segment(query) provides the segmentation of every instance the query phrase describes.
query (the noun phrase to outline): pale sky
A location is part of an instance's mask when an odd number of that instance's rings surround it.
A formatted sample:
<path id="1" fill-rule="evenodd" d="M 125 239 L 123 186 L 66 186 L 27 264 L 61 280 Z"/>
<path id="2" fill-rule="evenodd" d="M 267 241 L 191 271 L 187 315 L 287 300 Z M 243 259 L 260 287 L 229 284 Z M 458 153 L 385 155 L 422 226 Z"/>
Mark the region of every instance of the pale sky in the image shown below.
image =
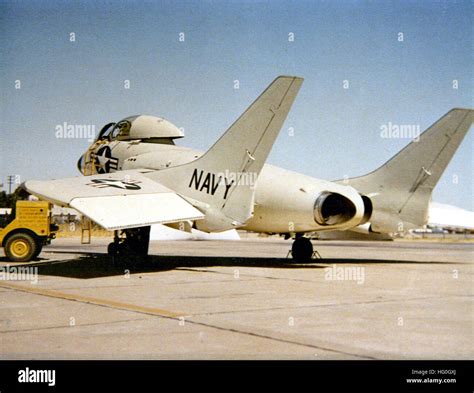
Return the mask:
<path id="1" fill-rule="evenodd" d="M 0 1 L 0 136 L 0 178 L 6 190 L 6 175 L 18 175 L 19 181 L 77 176 L 76 162 L 89 143 L 86 138 L 64 139 L 56 138 L 56 126 L 64 124 L 94 126 L 97 132 L 105 123 L 138 114 L 161 115 L 186 131 L 180 144 L 206 151 L 277 75 L 301 75 L 305 82 L 269 158 L 269 163 L 326 180 L 362 175 L 381 165 L 408 143 L 410 139 L 381 137 L 381 127 L 388 124 L 419 126 L 422 131 L 453 107 L 473 107 L 473 66 L 472 3 L 468 1 L 189 1 Z M 473 210 L 473 138 L 471 129 L 435 190 L 433 200 Z M 130 89 L 124 88 L 124 81 L 130 81 Z M 184 42 L 180 42 L 180 33 L 184 33 Z M 236 79 L 241 88 L 234 89 Z M 293 128 L 293 137 L 287 130 Z"/>

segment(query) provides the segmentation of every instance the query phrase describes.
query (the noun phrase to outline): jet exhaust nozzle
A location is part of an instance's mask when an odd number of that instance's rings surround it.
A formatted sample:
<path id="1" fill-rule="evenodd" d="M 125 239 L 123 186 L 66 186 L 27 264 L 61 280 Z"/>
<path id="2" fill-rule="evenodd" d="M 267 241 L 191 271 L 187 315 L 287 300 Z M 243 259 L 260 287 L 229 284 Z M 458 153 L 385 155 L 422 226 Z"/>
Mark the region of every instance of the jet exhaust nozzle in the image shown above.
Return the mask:
<path id="1" fill-rule="evenodd" d="M 314 219 L 321 226 L 342 224 L 352 219 L 356 214 L 357 210 L 355 204 L 348 198 L 340 194 L 326 191 L 320 194 L 317 198 L 314 205 Z"/>

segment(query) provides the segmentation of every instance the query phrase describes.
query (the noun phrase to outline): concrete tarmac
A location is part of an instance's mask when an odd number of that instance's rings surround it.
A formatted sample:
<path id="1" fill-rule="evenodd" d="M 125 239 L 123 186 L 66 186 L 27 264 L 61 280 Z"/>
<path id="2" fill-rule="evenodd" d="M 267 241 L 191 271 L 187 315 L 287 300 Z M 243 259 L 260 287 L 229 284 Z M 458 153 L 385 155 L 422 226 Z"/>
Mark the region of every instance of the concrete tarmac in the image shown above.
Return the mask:
<path id="1" fill-rule="evenodd" d="M 151 243 L 149 262 L 131 260 L 113 263 L 105 253 L 108 239 L 95 238 L 91 245 L 81 245 L 78 238 L 58 239 L 44 249 L 38 260 L 28 264 L 11 263 L 0 253 L 0 359 L 393 359 L 474 359 L 473 316 L 473 278 L 474 244 L 412 241 L 378 242 L 332 241 L 315 241 L 314 245 L 322 257 L 309 264 L 296 264 L 286 257 L 292 242 L 275 238 L 232 241 L 155 241 Z"/>

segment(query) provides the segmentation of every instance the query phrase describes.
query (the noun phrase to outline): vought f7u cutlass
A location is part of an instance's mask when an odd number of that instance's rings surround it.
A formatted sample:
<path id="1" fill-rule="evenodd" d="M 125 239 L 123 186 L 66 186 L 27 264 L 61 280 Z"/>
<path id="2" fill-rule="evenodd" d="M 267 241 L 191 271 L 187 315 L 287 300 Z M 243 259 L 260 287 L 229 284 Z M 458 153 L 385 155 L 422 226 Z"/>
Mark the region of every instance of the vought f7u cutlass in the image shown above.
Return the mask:
<path id="1" fill-rule="evenodd" d="M 150 225 L 159 223 L 189 231 L 193 228 L 208 232 L 217 232 L 239 228 L 252 231 L 286 235 L 293 238 L 292 255 L 298 261 L 307 261 L 313 253 L 312 243 L 303 235 L 309 232 L 361 228 L 380 233 L 394 232 L 422 226 L 426 223 L 428 204 L 434 187 L 471 125 L 473 110 L 453 109 L 384 165 L 370 174 L 361 177 L 332 182 L 317 179 L 270 165 L 265 162 L 284 122 L 303 81 L 300 77 L 279 76 L 264 91 L 206 153 L 175 145 L 174 141 L 184 135 L 179 129 L 163 118 L 144 115 L 125 118 L 117 123 L 109 123 L 101 131 L 96 140 L 79 160 L 78 169 L 87 176 L 47 181 L 28 181 L 22 186 L 30 193 L 59 205 L 72 207 L 106 229 L 116 231 L 115 241 L 109 245 L 109 254 L 118 255 L 131 251 L 145 256 L 148 252 Z"/>

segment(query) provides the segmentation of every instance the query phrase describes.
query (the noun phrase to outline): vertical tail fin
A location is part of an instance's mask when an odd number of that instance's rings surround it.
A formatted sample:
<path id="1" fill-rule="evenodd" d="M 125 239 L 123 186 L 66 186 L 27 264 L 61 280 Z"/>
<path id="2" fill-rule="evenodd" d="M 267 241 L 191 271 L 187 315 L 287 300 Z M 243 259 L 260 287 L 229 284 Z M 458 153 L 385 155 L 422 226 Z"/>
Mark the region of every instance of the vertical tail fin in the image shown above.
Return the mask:
<path id="1" fill-rule="evenodd" d="M 251 216 L 253 211 L 255 183 L 295 99 L 303 80 L 302 78 L 286 76 L 279 76 L 270 85 L 250 106 L 212 147 L 201 157 L 190 163 L 166 169 L 156 173 L 157 180 L 171 187 L 179 193 L 200 203 L 206 211 L 206 221 L 199 225 L 207 225 L 204 229 L 213 230 L 228 229 L 230 221 L 235 226 L 245 223 Z M 215 225 L 211 225 L 211 216 L 215 216 Z M 183 179 L 177 185 L 176 179 Z"/>
<path id="2" fill-rule="evenodd" d="M 473 121 L 474 110 L 468 109 L 452 109 L 420 135 L 419 140 L 413 141 L 382 166 L 376 170 L 364 176 L 349 179 L 346 183 L 354 187 L 361 193 L 368 196 L 372 202 L 373 212 L 370 220 L 373 230 L 377 232 L 394 232 L 425 224 L 427 219 L 428 205 L 433 190 L 469 129 Z"/>

